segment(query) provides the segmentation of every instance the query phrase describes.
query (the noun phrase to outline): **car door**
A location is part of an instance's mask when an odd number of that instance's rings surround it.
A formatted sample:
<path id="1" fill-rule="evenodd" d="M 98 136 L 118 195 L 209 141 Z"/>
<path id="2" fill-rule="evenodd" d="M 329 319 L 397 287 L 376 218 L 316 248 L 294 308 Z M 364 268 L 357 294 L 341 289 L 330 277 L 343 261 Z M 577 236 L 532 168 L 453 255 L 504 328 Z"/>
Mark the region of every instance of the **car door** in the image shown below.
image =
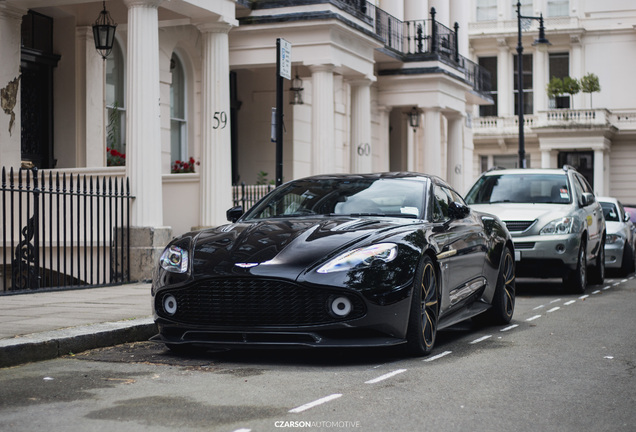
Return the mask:
<path id="1" fill-rule="evenodd" d="M 582 207 L 587 226 L 589 242 L 588 249 L 588 257 L 590 252 L 591 251 L 595 251 L 603 238 L 601 238 L 604 227 L 604 219 L 602 210 L 599 203 L 595 200 L 594 202 Z M 582 175 L 575 173 L 574 177 L 578 183 L 582 192 L 594 194 L 592 189 L 588 182 Z"/>
<path id="2" fill-rule="evenodd" d="M 463 199 L 451 189 L 444 186 L 435 184 L 433 188 L 434 202 L 434 217 L 440 225 L 435 231 L 433 238 L 439 249 L 437 257 L 442 270 L 442 278 L 445 289 L 441 300 L 442 312 L 459 304 L 481 286 L 478 281 L 482 280 L 483 266 L 486 250 L 486 239 L 481 225 L 471 212 L 464 217 L 454 217 L 451 210 L 453 203 L 457 202 L 465 206 Z"/>

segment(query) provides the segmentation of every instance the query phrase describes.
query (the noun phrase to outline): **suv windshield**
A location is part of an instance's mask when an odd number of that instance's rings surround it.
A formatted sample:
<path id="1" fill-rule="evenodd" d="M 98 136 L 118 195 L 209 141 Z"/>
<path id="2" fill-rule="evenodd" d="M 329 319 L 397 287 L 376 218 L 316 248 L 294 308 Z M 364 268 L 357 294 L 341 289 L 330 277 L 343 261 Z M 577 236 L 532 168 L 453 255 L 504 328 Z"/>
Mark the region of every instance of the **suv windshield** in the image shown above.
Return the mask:
<path id="1" fill-rule="evenodd" d="M 502 174 L 482 176 L 467 194 L 466 201 L 469 204 L 516 203 L 543 203 L 568 204 L 572 201 L 566 174 Z"/>

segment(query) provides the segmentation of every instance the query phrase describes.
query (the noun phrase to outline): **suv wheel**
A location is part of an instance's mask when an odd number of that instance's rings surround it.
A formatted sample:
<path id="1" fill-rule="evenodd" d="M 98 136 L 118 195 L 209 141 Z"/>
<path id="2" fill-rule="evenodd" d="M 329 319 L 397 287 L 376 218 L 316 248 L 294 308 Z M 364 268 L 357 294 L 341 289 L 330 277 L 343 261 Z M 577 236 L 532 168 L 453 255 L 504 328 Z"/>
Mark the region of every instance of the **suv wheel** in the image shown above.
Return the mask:
<path id="1" fill-rule="evenodd" d="M 579 250 L 576 269 L 570 272 L 570 274 L 564 279 L 564 283 L 569 289 L 575 293 L 582 293 L 586 290 L 587 284 L 587 271 L 586 250 L 586 246 L 584 242 L 582 242 Z"/>

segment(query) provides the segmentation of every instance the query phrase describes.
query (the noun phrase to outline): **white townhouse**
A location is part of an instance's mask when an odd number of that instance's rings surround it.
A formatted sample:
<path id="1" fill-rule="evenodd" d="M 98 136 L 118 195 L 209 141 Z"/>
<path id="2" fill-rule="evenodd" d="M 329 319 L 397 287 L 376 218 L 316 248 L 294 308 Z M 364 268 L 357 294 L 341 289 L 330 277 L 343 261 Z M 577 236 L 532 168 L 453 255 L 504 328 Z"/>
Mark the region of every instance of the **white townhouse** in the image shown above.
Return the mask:
<path id="1" fill-rule="evenodd" d="M 514 134 L 481 126 L 480 110 L 497 103 L 497 119 L 512 115 L 512 86 L 506 99 L 491 84 L 486 58 L 502 56 L 499 41 L 514 38 L 499 27 L 513 18 L 496 14 L 493 21 L 478 21 L 475 2 L 464 0 L 72 0 L 0 0 L 0 83 L 2 106 L 0 113 L 0 167 L 34 166 L 48 175 L 62 172 L 102 177 L 127 178 L 131 192 L 131 279 L 148 279 L 154 261 L 170 237 L 197 227 L 225 224 L 225 211 L 233 205 L 232 185 L 275 179 L 276 148 L 272 138 L 272 108 L 276 106 L 276 40 L 283 39 L 291 44 L 291 80 L 284 80 L 283 177 L 285 181 L 313 174 L 411 170 L 440 175 L 463 193 L 481 170 L 514 145 Z M 110 53 L 97 51 L 92 27 L 99 17 L 117 25 Z M 550 151 L 529 142 L 533 166 L 553 160 L 552 149 L 559 141 L 557 127 L 545 132 Z M 605 90 L 594 99 L 596 106 L 607 106 L 609 78 L 596 68 Z M 553 48 L 573 41 L 566 29 L 554 39 Z M 512 68 L 507 81 L 494 71 L 499 86 L 512 84 Z M 53 249 L 59 241 L 44 239 L 43 249 Z M 593 52 L 586 56 L 579 52 L 580 70 Z M 541 140 L 538 132 L 528 130 L 529 140 Z M 77 248 L 84 247 L 83 238 L 70 239 Z M 629 36 L 625 29 L 615 37 L 622 40 Z M 194 160 L 194 173 L 184 165 Z M 610 128 L 613 140 L 621 134 Z M 597 109 L 608 118 L 615 114 Z M 554 34 L 551 20 L 549 37 Z"/>
<path id="2" fill-rule="evenodd" d="M 633 71 L 636 67 L 636 3 L 632 0 L 520 0 L 520 16 L 543 17 L 546 37 L 550 45 L 532 45 L 538 37 L 539 19 L 522 19 L 522 62 L 524 133 L 527 166 L 533 168 L 555 168 L 567 164 L 573 165 L 589 179 L 597 194 L 615 196 L 624 203 L 636 204 L 636 90 Z M 468 28 L 471 59 L 490 71 L 492 82 L 491 95 L 495 103 L 474 108 L 472 126 L 474 145 L 473 172 L 481 172 L 494 166 L 513 167 L 518 165 L 519 136 L 518 125 L 518 27 L 517 0 L 470 0 L 470 22 Z M 600 86 L 600 92 L 567 94 L 550 98 L 546 90 L 547 85 L 553 77 L 580 79 L 589 74 L 597 75 Z"/>

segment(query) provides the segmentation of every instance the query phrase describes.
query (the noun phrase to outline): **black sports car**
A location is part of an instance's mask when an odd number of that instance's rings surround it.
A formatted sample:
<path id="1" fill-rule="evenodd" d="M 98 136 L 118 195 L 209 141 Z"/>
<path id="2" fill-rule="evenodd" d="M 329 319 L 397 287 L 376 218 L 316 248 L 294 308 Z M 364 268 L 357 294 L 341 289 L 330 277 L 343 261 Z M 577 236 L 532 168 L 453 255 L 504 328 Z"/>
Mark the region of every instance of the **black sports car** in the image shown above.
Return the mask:
<path id="1" fill-rule="evenodd" d="M 239 206 L 227 211 L 231 224 L 179 236 L 167 246 L 156 269 L 152 289 L 154 316 L 160 333 L 152 339 L 176 351 L 184 351 L 189 348 L 386 346 L 404 344 L 413 355 L 426 355 L 432 350 L 437 330 L 477 315 L 495 323 L 508 323 L 512 318 L 515 301 L 514 248 L 508 231 L 497 217 L 470 210 L 459 195 L 440 178 L 414 173 L 384 173 L 361 175 L 322 175 L 291 181 L 272 191 L 244 214 Z"/>

